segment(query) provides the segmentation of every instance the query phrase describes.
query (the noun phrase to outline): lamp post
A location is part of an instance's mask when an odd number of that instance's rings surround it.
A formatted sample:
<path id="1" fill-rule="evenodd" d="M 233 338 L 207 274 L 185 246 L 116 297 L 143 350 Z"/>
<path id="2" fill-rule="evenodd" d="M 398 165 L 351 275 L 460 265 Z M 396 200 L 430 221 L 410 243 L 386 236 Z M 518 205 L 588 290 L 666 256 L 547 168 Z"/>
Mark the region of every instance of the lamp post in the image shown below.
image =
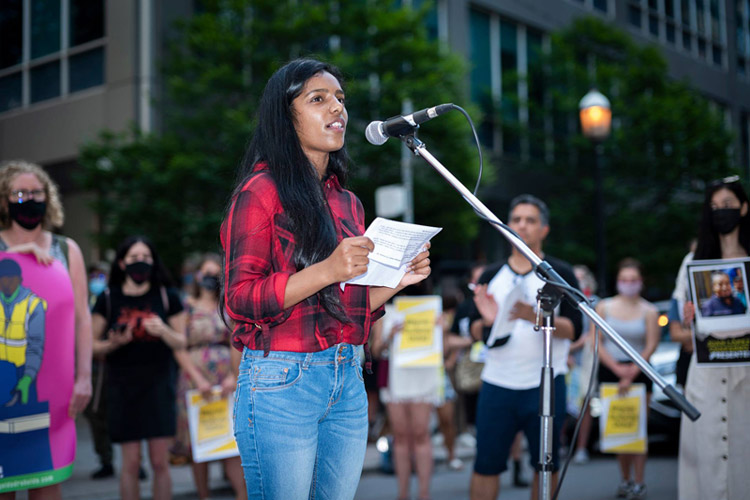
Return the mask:
<path id="1" fill-rule="evenodd" d="M 609 137 L 611 128 L 611 112 L 609 99 L 595 89 L 591 89 L 581 100 L 579 104 L 579 115 L 584 136 L 590 140 L 594 146 L 595 215 L 596 261 L 597 275 L 599 287 L 599 293 L 602 297 L 607 291 L 607 282 L 604 216 L 604 205 L 602 181 L 602 164 L 601 157 L 603 153 L 603 141 Z"/>

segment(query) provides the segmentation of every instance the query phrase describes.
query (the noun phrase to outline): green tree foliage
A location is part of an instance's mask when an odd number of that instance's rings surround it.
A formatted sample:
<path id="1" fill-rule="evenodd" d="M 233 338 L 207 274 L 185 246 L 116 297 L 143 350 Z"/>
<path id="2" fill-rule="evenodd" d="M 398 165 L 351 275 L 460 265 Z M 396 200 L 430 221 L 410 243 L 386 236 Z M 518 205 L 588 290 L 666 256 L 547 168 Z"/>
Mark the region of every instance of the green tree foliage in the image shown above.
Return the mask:
<path id="1" fill-rule="evenodd" d="M 723 113 L 712 109 L 708 102 L 686 83 L 668 78 L 666 61 L 656 47 L 636 44 L 628 35 L 597 19 L 584 17 L 552 36 L 551 51 L 529 70 L 530 86 L 542 84 L 544 98 L 528 101 L 530 116 L 547 116 L 554 131 L 554 161 L 534 160 L 507 164 L 505 176 L 515 179 L 517 188 L 541 195 L 549 204 L 554 220 L 547 250 L 574 263 L 585 263 L 594 270 L 595 248 L 594 154 L 592 144 L 581 134 L 578 116 L 578 102 L 592 87 L 596 88 L 610 99 L 613 118 L 612 135 L 604 142 L 603 181 L 608 269 L 608 283 L 612 284 L 617 262 L 628 255 L 642 260 L 646 271 L 650 297 L 665 298 L 671 291 L 679 264 L 696 232 L 705 181 L 733 173 L 731 154 L 732 136 L 725 128 Z M 516 131 L 528 139 L 531 146 L 545 144 L 544 126 L 534 128 L 530 119 L 530 126 Z"/>
<path id="2" fill-rule="evenodd" d="M 400 2 L 259 0 L 205 0 L 197 14 L 179 23 L 163 64 L 164 99 L 158 103 L 163 123 L 160 135 L 141 135 L 137 130 L 118 135 L 108 132 L 81 149 L 82 185 L 98 193 L 95 209 L 103 221 L 99 242 L 104 248 L 114 246 L 125 234 L 144 233 L 153 238 L 173 270 L 189 252 L 217 249 L 219 226 L 248 140 L 253 132 L 256 106 L 269 75 L 288 60 L 303 56 L 319 57 L 340 67 L 344 73 L 349 115 L 347 146 L 353 161 L 349 186 L 362 198 L 369 221 L 374 217 L 374 191 L 377 186 L 400 182 L 400 141 L 392 140 L 379 149 L 364 142 L 364 130 L 369 121 L 400 113 L 402 100 L 411 97 L 416 108 L 449 102 L 460 96 L 465 69 L 460 59 L 429 37 L 424 22 L 430 5 L 415 10 L 400 6 Z M 438 254 L 455 254 L 452 242 L 469 240 L 476 234 L 476 219 L 457 194 L 419 159 L 415 166 L 415 222 L 444 226 L 445 230 L 432 249 Z M 468 127 L 459 113 L 451 113 L 424 126 L 421 136 L 435 154 L 467 184 L 474 182 L 476 160 Z"/>

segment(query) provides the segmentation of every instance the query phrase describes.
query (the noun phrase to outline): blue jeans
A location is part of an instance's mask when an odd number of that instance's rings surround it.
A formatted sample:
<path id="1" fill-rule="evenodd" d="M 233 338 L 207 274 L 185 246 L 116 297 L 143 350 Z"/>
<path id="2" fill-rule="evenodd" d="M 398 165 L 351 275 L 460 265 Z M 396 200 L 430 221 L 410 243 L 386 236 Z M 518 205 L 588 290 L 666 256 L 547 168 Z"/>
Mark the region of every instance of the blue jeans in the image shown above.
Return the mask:
<path id="1" fill-rule="evenodd" d="M 234 430 L 242 461 L 249 499 L 279 500 L 325 499 L 338 500 L 353 499 L 359 482 L 365 454 L 368 428 L 367 401 L 359 358 L 355 347 L 349 344 L 339 344 L 321 352 L 305 353 L 273 351 L 265 358 L 260 350 L 244 349 L 239 371 L 234 414 Z"/>

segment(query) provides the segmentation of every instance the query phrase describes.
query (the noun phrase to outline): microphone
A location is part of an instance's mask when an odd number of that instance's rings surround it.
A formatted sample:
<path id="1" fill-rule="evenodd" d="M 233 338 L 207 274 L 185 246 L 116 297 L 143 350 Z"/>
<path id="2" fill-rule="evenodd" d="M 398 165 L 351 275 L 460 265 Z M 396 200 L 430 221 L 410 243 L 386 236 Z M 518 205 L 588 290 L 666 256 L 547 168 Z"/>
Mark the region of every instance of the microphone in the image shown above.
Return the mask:
<path id="1" fill-rule="evenodd" d="M 389 137 L 398 137 L 409 133 L 420 124 L 430 120 L 454 108 L 453 103 L 446 103 L 434 107 L 428 108 L 403 116 L 399 115 L 389 118 L 384 121 L 373 121 L 367 127 L 365 133 L 367 141 L 374 145 L 378 146 L 384 144 Z"/>

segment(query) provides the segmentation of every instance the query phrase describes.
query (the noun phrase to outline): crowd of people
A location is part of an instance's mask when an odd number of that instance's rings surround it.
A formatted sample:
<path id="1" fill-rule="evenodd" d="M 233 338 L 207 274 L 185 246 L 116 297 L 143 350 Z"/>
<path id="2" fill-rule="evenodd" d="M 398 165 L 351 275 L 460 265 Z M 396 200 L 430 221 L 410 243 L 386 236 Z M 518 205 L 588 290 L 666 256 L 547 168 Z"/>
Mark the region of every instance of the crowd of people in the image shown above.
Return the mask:
<path id="1" fill-rule="evenodd" d="M 364 236 L 365 214 L 357 197 L 345 188 L 348 162 L 344 138 L 348 118 L 341 75 L 335 67 L 309 58 L 284 64 L 269 80 L 260 101 L 257 124 L 220 229 L 221 253 L 201 255 L 186 291 L 175 285 L 155 246 L 145 236 L 130 236 L 120 243 L 109 266 L 92 265 L 87 274 L 81 251 L 73 240 L 50 232 L 62 224 L 63 212 L 56 186 L 41 167 L 25 162 L 11 162 L 0 167 L 0 252 L 29 255 L 45 267 L 59 261 L 72 283 L 71 316 L 75 349 L 68 408 L 70 418 L 86 408 L 101 464 L 93 478 L 119 476 L 120 495 L 127 500 L 140 498 L 139 479 L 152 475 L 154 499 L 171 498 L 170 464 L 190 464 L 199 498 L 210 498 L 207 464 L 192 461 L 184 394 L 194 388 L 207 399 L 235 394 L 234 431 L 240 456 L 222 460 L 223 471 L 238 498 L 354 498 L 372 425 L 384 404 L 399 498 L 410 498 L 411 474 L 416 471 L 419 500 L 430 499 L 434 459 L 430 421 L 434 410 L 452 470 L 465 465 L 456 454 L 456 435 L 467 432 L 475 438 L 476 452 L 467 493 L 472 500 L 495 500 L 500 494 L 500 474 L 513 464 L 515 486 L 530 487 L 531 499 L 538 499 L 540 466 L 540 362 L 544 353 L 543 336 L 535 330 L 537 291 L 545 284 L 516 247 L 504 261 L 473 266 L 464 291 L 442 290 L 440 313 L 431 319 L 441 342 L 438 362 L 411 368 L 392 362 L 405 321 L 393 305 L 393 297 L 433 295 L 428 243 L 415 255 L 396 287 L 341 285 L 366 271 L 373 242 Z M 673 297 L 670 333 L 691 359 L 684 383 L 687 397 L 704 415 L 695 423 L 683 417 L 679 462 L 679 498 L 738 499 L 750 488 L 745 470 L 750 442 L 745 429 L 750 411 L 750 369 L 744 366 L 702 367 L 690 355 L 692 326 L 697 307 L 689 297 L 685 267 L 691 262 L 749 257 L 750 221 L 747 195 L 737 179 L 725 179 L 707 187 L 696 250 L 683 261 Z M 616 384 L 621 395 L 640 382 L 650 389 L 649 380 L 618 346 L 602 336 L 597 361 L 590 350 L 598 331 L 566 300 L 556 308 L 551 361 L 554 377 L 554 428 L 548 464 L 554 489 L 560 464 L 571 366 L 599 364 L 599 382 Z M 647 361 L 660 341 L 656 307 L 642 297 L 647 270 L 631 257 L 617 266 L 615 295 L 597 301 L 595 310 Z M 552 215 L 543 200 L 525 193 L 509 202 L 508 224 L 538 257 L 549 262 L 568 283 L 596 299 L 595 282 L 588 271 L 546 254 L 543 243 L 550 232 Z M 11 391 L 25 402 L 36 398 L 35 379 L 41 356 L 30 348 L 34 340 L 7 327 L 0 338 L 5 346 L 30 346 L 23 357 L 8 348 L 0 351 L 0 367 L 13 373 Z M 713 296 L 698 308 L 706 316 L 744 313 L 747 307 L 742 278 L 732 286 L 727 274 L 713 273 Z M 621 482 L 611 488 L 615 498 L 645 499 L 646 453 L 617 453 Z M 20 268 L 0 262 L 0 293 L 6 318 L 18 316 L 15 308 L 22 298 L 28 315 L 46 305 L 19 292 Z M 577 463 L 586 462 L 591 416 L 586 412 L 578 443 L 568 443 Z M 30 490 L 29 498 L 61 498 L 60 483 Z M 523 442 L 535 477 L 527 482 L 522 476 Z M 111 443 L 119 444 L 121 463 L 116 471 Z M 16 450 L 0 449 L 3 461 Z"/>

